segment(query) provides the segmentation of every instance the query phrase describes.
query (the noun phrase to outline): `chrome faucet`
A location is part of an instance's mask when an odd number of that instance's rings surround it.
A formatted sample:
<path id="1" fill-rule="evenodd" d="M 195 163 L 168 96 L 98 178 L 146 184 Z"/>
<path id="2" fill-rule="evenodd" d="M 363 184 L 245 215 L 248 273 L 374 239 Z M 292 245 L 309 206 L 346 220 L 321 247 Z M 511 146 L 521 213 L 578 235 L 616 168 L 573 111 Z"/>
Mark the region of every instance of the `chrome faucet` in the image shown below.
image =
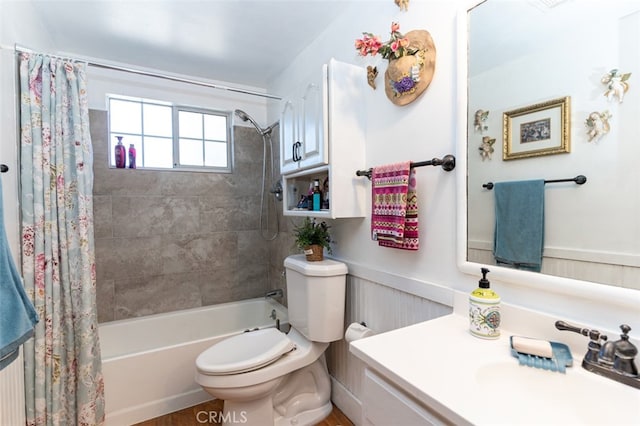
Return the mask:
<path id="1" fill-rule="evenodd" d="M 582 363 L 583 368 L 587 370 L 619 382 L 636 388 L 640 389 L 640 377 L 636 366 L 634 360 L 639 350 L 629 340 L 628 333 L 631 329 L 628 325 L 624 324 L 620 326 L 622 333 L 619 340 L 615 341 L 608 341 L 607 336 L 602 334 L 596 330 L 591 330 L 570 325 L 562 321 L 556 321 L 555 326 L 558 330 L 565 330 L 575 332 L 589 337 L 588 349 Z"/>
<path id="2" fill-rule="evenodd" d="M 274 289 L 276 290 L 271 290 L 265 293 L 265 298 L 281 298 L 285 295 L 284 294 L 282 289 Z"/>

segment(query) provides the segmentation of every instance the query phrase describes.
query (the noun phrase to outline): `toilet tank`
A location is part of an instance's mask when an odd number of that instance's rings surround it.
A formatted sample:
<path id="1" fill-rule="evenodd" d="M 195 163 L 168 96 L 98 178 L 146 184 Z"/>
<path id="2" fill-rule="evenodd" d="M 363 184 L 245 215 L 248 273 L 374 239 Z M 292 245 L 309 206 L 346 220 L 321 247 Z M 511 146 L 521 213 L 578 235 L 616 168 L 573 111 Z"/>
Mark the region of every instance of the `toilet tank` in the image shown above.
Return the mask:
<path id="1" fill-rule="evenodd" d="M 286 271 L 286 279 L 289 323 L 309 340 L 319 342 L 330 342 L 342 339 L 344 332 L 344 321 L 347 266 L 340 262 L 328 259 L 327 260 L 308 262 L 303 254 L 286 257 L 284 264 Z"/>

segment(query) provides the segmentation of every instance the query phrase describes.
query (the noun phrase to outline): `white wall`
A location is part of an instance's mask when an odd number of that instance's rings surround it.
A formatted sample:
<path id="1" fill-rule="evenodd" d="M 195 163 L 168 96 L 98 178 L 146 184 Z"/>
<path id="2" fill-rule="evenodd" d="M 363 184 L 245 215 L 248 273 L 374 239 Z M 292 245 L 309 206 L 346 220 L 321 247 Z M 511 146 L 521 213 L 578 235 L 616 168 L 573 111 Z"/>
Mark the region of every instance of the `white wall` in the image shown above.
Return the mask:
<path id="1" fill-rule="evenodd" d="M 366 163 L 371 166 L 405 160 L 420 161 L 454 152 L 459 160 L 467 151 L 456 152 L 458 120 L 466 120 L 465 106 L 457 107 L 457 63 L 458 41 L 456 25 L 457 12 L 466 10 L 470 1 L 412 0 L 408 12 L 402 12 L 390 1 L 372 1 L 351 10 L 339 19 L 286 69 L 282 76 L 269 86 L 272 92 L 286 93 L 285 88 L 293 84 L 301 84 L 312 73 L 320 72 L 320 65 L 333 56 L 339 60 L 365 66 L 370 63 L 368 58 L 357 57 L 353 44 L 363 31 L 379 34 L 385 41 L 392 21 L 400 22 L 401 31 L 424 28 L 432 34 L 437 50 L 436 71 L 431 85 L 419 99 L 404 107 L 394 106 L 386 97 L 382 88 L 382 74 L 386 68 L 383 60 L 379 65 L 378 90 L 368 90 L 366 97 L 367 132 Z M 456 224 L 457 193 L 455 173 L 461 173 L 464 180 L 465 170 L 458 169 L 453 173 L 446 173 L 439 168 L 425 167 L 417 170 L 420 211 L 421 248 L 417 253 L 378 247 L 370 238 L 370 219 L 335 220 L 332 224 L 336 241 L 335 256 L 374 271 L 381 271 L 433 285 L 469 292 L 475 288 L 479 277 L 464 274 L 457 268 L 456 243 L 458 238 Z M 543 286 L 544 290 L 493 280 L 493 286 L 506 302 L 538 310 L 589 326 L 615 330 L 623 321 L 640 330 L 640 312 L 627 304 L 608 304 L 591 296 L 591 284 L 585 284 L 583 293 L 563 294 L 563 288 L 553 289 L 551 280 Z"/>
<path id="2" fill-rule="evenodd" d="M 182 105 L 231 111 L 238 109 L 242 109 L 250 115 L 262 126 L 267 126 L 266 111 L 267 105 L 278 102 L 264 97 L 250 95 L 165 79 L 88 66 L 88 75 L 89 109 L 107 110 L 106 96 L 115 94 L 176 103 Z M 187 76 L 177 76 L 196 81 L 223 86 L 230 86 L 230 84 L 212 80 L 208 81 L 201 78 L 197 79 Z M 233 87 L 253 92 L 263 93 L 263 90 L 255 87 L 233 85 Z M 150 70 L 162 75 L 176 76 L 163 71 Z M 238 125 L 248 125 L 239 120 L 235 120 Z M 97 62 L 102 63 L 98 58 Z M 136 69 L 140 67 L 131 67 Z"/>
<path id="3" fill-rule="evenodd" d="M 294 84 L 291 80 L 292 75 L 302 82 L 311 72 L 319 72 L 321 64 L 331 57 L 344 61 L 365 66 L 377 60 L 357 56 L 353 44 L 363 31 L 379 34 L 384 41 L 388 37 L 392 20 L 399 22 L 401 31 L 406 32 L 413 29 L 427 29 L 433 37 L 437 50 L 436 72 L 431 85 L 417 101 L 405 107 L 397 107 L 388 100 L 384 92 L 383 74 L 386 68 L 386 61 L 380 61 L 376 92 L 367 88 L 365 105 L 367 125 L 366 163 L 370 166 L 406 160 L 421 161 L 455 152 L 454 121 L 453 113 L 455 106 L 455 69 L 456 46 L 453 32 L 456 8 L 454 2 L 412 2 L 408 12 L 400 12 L 393 2 L 375 1 L 354 9 L 340 19 L 323 34 L 323 38 L 304 52 L 283 74 L 288 77 L 274 83 L 273 91 L 284 93 L 284 88 Z M 335 254 L 350 261 L 373 265 L 384 265 L 384 269 L 436 283 L 444 283 L 447 277 L 456 273 L 455 262 L 448 261 L 456 256 L 453 243 L 455 224 L 455 174 L 444 172 L 441 168 L 425 167 L 417 170 L 420 201 L 422 238 L 420 251 L 415 253 L 378 247 L 369 237 L 370 219 L 341 220 L 333 223 L 337 241 Z"/>
<path id="4" fill-rule="evenodd" d="M 4 203 L 4 220 L 9 242 L 16 264 L 19 264 L 19 227 L 18 182 L 19 174 L 18 157 L 17 90 L 16 86 L 17 78 L 17 71 L 12 48 L 17 43 L 22 43 L 46 50 L 51 47 L 46 33 L 37 20 L 31 19 L 31 4 L 27 2 L 8 2 L 0 1 L 0 149 L 0 163 L 6 164 L 9 168 L 9 172 L 2 174 L 1 178 L 3 187 Z"/>

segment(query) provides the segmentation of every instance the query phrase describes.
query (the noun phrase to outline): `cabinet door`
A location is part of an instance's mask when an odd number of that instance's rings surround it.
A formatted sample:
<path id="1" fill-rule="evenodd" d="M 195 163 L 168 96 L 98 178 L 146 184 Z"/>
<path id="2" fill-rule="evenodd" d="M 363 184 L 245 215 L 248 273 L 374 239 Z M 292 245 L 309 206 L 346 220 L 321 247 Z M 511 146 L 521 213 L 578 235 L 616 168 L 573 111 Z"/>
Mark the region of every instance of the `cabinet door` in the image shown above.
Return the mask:
<path id="1" fill-rule="evenodd" d="M 294 171 L 298 168 L 298 162 L 299 158 L 302 154 L 302 149 L 301 144 L 298 139 L 298 123 L 296 115 L 296 110 L 294 101 L 285 99 L 282 102 L 280 117 L 280 167 L 282 174 L 288 173 Z"/>
<path id="2" fill-rule="evenodd" d="M 384 426 L 388 425 L 437 426 L 454 425 L 443 417 L 434 409 L 423 405 L 378 375 L 367 368 L 365 374 L 362 402 L 365 424 Z"/>
<path id="3" fill-rule="evenodd" d="M 328 164 L 328 144 L 326 128 L 328 103 L 327 100 L 327 66 L 323 65 L 322 73 L 315 81 L 308 84 L 305 89 L 301 101 L 301 115 L 299 125 L 302 135 L 303 155 L 298 168 L 303 169 L 320 166 Z"/>

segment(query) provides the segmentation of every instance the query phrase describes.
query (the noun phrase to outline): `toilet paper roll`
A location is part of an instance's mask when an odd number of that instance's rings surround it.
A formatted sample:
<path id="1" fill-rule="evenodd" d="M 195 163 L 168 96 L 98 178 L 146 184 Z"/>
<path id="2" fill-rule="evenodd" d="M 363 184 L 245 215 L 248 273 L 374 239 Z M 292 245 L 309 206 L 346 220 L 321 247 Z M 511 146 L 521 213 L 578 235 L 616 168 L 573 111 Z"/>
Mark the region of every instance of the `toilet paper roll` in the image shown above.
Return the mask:
<path id="1" fill-rule="evenodd" d="M 365 326 L 359 323 L 350 324 L 345 333 L 345 340 L 349 343 L 356 340 L 371 336 L 374 334 L 372 330 Z"/>

